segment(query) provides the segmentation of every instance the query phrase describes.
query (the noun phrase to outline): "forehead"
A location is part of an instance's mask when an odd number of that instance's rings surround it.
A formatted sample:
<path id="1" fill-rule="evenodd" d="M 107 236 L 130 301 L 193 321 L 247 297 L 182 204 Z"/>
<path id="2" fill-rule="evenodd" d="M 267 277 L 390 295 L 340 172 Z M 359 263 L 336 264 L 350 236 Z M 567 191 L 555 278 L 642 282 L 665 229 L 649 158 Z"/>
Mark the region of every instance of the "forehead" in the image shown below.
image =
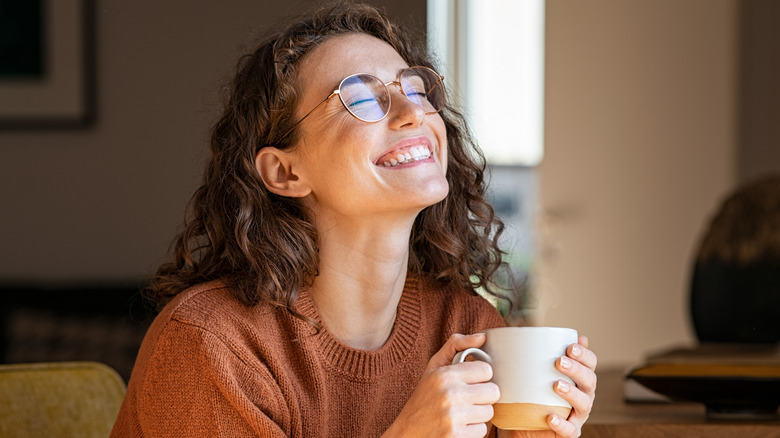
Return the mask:
<path id="1" fill-rule="evenodd" d="M 408 66 L 394 48 L 387 43 L 375 37 L 365 34 L 356 33 L 333 37 L 327 40 L 316 48 L 303 59 L 298 70 L 298 84 L 301 89 L 303 96 L 307 96 L 310 92 L 322 94 L 322 90 L 332 91 L 344 77 L 357 73 L 370 73 L 385 81 L 394 80 L 399 71 Z"/>

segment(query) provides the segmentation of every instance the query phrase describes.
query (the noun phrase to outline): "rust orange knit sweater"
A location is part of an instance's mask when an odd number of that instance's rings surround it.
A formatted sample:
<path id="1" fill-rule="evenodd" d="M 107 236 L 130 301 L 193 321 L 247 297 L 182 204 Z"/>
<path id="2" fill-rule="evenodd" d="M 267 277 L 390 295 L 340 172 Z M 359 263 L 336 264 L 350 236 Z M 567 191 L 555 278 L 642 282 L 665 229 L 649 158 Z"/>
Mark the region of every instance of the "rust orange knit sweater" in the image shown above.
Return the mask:
<path id="1" fill-rule="evenodd" d="M 377 351 L 355 350 L 340 343 L 324 328 L 316 335 L 311 326 L 286 312 L 264 304 L 249 308 L 236 301 L 223 283 L 215 282 L 192 288 L 177 296 L 157 317 L 144 339 L 128 387 L 127 393 L 111 436 L 116 437 L 285 437 L 368 437 L 381 435 L 395 419 L 412 393 L 431 356 L 436 353 L 453 332 L 468 334 L 505 324 L 499 314 L 485 300 L 462 291 L 445 291 L 409 278 L 399 304 L 394 328 L 386 344 Z M 320 320 L 310 296 L 303 292 L 294 307 L 305 316 Z"/>

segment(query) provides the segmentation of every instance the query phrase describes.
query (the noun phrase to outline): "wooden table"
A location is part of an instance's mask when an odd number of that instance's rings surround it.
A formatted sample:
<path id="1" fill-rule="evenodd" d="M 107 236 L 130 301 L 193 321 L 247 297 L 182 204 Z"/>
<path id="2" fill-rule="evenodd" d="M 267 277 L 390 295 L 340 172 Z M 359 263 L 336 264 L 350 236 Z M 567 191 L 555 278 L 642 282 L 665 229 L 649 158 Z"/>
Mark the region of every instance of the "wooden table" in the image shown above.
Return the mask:
<path id="1" fill-rule="evenodd" d="M 623 370 L 612 369 L 597 372 L 599 380 L 593 409 L 590 417 L 582 431 L 582 437 L 587 438 L 717 438 L 751 438 L 780 437 L 780 421 L 716 421 L 706 419 L 704 405 L 696 403 L 625 403 L 623 395 Z"/>

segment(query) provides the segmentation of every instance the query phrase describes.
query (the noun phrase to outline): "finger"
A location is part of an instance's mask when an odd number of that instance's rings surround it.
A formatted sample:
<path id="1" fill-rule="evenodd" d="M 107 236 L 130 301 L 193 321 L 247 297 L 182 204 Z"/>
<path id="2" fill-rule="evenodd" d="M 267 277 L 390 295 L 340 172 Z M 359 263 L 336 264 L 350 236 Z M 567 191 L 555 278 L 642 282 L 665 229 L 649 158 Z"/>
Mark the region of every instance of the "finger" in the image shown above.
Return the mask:
<path id="1" fill-rule="evenodd" d="M 464 391 L 464 396 L 468 403 L 472 405 L 491 406 L 491 411 L 490 415 L 492 418 L 492 405 L 498 401 L 500 397 L 500 391 L 497 385 L 491 382 L 485 382 L 487 383 L 473 384 L 468 386 Z"/>
<path id="2" fill-rule="evenodd" d="M 576 419 L 581 424 L 585 422 L 589 415 L 592 408 L 593 397 L 587 394 L 564 380 L 559 380 L 554 385 L 554 391 L 572 405 L 572 413 L 570 416 L 570 420 L 574 421 Z"/>
<path id="3" fill-rule="evenodd" d="M 486 337 L 484 333 L 479 333 L 470 335 L 453 334 L 436 354 L 432 356 L 429 362 L 429 368 L 437 368 L 451 364 L 455 354 L 468 348 L 479 348 L 484 344 Z"/>
<path id="4" fill-rule="evenodd" d="M 597 357 L 594 352 L 588 349 L 586 345 L 580 343 L 569 345 L 566 351 L 568 356 L 594 371 L 597 366 Z M 587 338 L 585 338 L 586 342 L 587 344 Z"/>
<path id="5" fill-rule="evenodd" d="M 487 382 L 493 378 L 493 370 L 491 365 L 485 362 L 479 361 L 470 361 L 447 366 L 457 375 L 457 379 L 467 384 L 475 384 Z"/>
<path id="6" fill-rule="evenodd" d="M 488 431 L 486 423 L 489 419 L 483 422 L 474 424 L 470 424 L 464 427 L 464 436 L 467 437 L 481 438 L 486 436 Z"/>
<path id="7" fill-rule="evenodd" d="M 551 415 L 546 419 L 552 431 L 558 436 L 572 436 L 576 437 L 580 436 L 581 431 L 581 426 L 578 425 L 570 421 L 568 421 L 556 415 Z"/>
<path id="8" fill-rule="evenodd" d="M 589 394 L 594 394 L 597 383 L 597 377 L 594 371 L 577 361 L 567 356 L 564 356 L 559 358 L 556 364 L 557 369 L 570 378 L 571 378 L 575 385 L 583 391 Z"/>
<path id="9" fill-rule="evenodd" d="M 482 424 L 490 421 L 494 413 L 492 405 L 462 405 L 458 406 L 455 406 L 445 413 L 442 420 L 449 422 L 447 429 L 459 429 L 469 425 Z"/>
<path id="10" fill-rule="evenodd" d="M 471 425 L 475 425 L 484 424 L 491 420 L 494 413 L 493 406 L 488 404 L 489 405 L 476 405 L 469 407 L 468 412 L 462 419 L 464 424 Z"/>
<path id="11" fill-rule="evenodd" d="M 496 384 L 489 381 L 492 377 L 492 367 L 485 362 L 476 361 L 456 364 L 438 368 L 431 373 L 437 380 L 436 388 L 453 388 L 454 392 L 447 390 L 454 396 L 457 403 L 462 403 L 466 405 L 491 405 L 499 400 L 500 390 Z"/>

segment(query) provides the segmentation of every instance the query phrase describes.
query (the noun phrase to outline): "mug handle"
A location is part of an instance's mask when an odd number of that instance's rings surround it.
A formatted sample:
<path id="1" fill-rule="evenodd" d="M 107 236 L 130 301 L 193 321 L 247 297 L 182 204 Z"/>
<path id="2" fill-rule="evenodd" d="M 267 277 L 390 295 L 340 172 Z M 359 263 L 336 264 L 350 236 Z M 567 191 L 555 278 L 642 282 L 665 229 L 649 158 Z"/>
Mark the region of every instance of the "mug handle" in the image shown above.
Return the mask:
<path id="1" fill-rule="evenodd" d="M 455 364 L 461 363 L 465 360 L 467 356 L 472 355 L 479 360 L 492 364 L 492 358 L 485 352 L 478 348 L 468 348 L 468 349 L 458 352 L 454 357 L 452 362 L 453 366 Z"/>

